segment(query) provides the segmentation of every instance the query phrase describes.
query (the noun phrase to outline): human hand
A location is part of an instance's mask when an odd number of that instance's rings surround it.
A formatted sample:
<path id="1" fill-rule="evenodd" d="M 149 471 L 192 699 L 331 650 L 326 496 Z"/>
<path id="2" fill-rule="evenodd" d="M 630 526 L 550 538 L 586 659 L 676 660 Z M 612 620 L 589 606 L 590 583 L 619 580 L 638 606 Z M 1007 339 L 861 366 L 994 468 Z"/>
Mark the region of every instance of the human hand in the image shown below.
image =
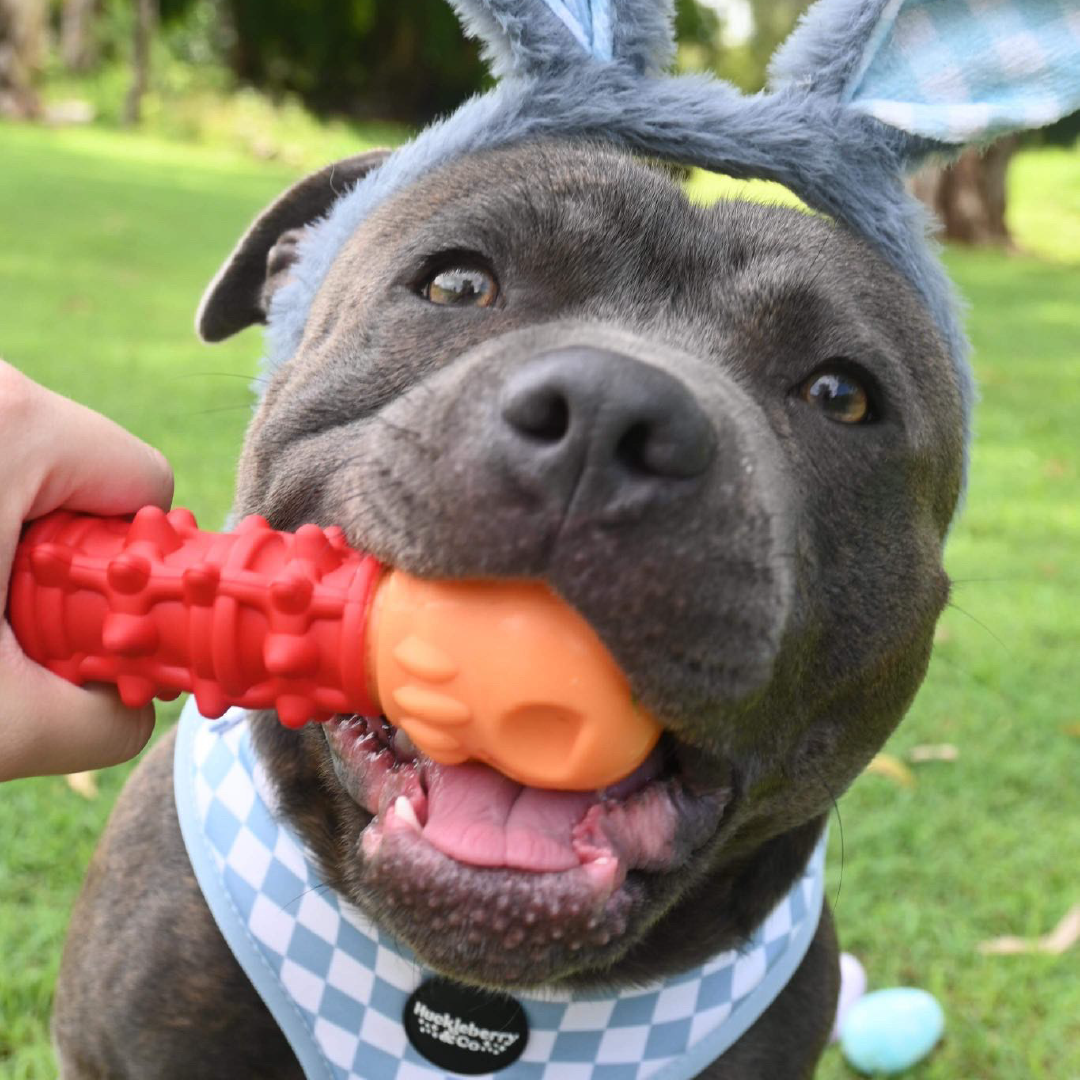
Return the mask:
<path id="1" fill-rule="evenodd" d="M 173 474 L 162 454 L 101 415 L 40 386 L 0 360 L 0 612 L 5 610 L 13 560 L 23 523 L 57 509 L 105 515 L 129 514 L 147 503 L 168 509 L 173 493 Z M 0 621 L 0 779 L 81 771 L 117 764 L 136 755 L 147 743 L 155 723 L 153 707 L 126 709 L 113 687 L 77 687 L 30 660 L 20 648 L 6 619 Z"/>

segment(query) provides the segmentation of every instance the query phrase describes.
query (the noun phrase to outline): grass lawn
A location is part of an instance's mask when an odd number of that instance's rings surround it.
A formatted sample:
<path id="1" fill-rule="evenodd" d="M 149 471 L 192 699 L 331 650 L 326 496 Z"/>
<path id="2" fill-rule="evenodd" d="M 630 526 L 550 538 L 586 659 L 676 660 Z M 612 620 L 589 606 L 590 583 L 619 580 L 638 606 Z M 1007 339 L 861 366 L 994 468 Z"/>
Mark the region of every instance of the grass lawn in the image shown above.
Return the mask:
<path id="1" fill-rule="evenodd" d="M 910 789 L 875 774 L 862 777 L 840 803 L 843 831 L 833 826 L 829 885 L 844 946 L 864 960 L 874 988 L 906 983 L 931 989 L 946 1007 L 948 1037 L 933 1057 L 910 1074 L 915 1080 L 1080 1080 L 1080 954 L 982 957 L 975 946 L 986 937 L 1046 934 L 1080 896 L 1080 739 L 1065 730 L 1080 723 L 1076 671 L 1080 626 L 1080 456 L 1075 408 L 1080 396 L 1080 238 L 1080 202 L 1080 158 L 1057 153 L 1020 158 L 1012 208 L 1021 246 L 1055 261 L 953 251 L 948 264 L 972 304 L 971 329 L 983 392 L 967 509 L 950 542 L 948 566 L 957 583 L 925 688 L 888 751 L 901 757 L 915 744 L 949 742 L 960 750 L 957 762 L 920 765 Z M 230 499 L 233 465 L 250 408 L 247 387 L 261 343 L 253 331 L 211 350 L 194 340 L 190 323 L 200 292 L 253 213 L 292 180 L 289 168 L 117 134 L 0 127 L 0 353 L 31 376 L 110 415 L 166 452 L 178 473 L 177 500 L 213 528 L 222 521 Z M 87 803 L 56 778 L 20 782 L 0 788 L 0 1078 L 42 1080 L 55 1075 L 46 1023 L 65 927 L 82 873 L 129 766 L 100 773 L 101 796 Z M 839 1080 L 853 1076 L 832 1050 L 819 1076 Z"/>

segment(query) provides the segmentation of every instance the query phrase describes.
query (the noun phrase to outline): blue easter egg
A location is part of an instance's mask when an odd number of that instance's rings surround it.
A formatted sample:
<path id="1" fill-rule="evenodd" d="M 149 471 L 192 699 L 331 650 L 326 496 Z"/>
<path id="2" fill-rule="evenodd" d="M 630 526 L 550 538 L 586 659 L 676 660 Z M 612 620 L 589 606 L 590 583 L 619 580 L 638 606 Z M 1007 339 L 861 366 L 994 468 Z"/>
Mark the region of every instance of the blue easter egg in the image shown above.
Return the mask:
<path id="1" fill-rule="evenodd" d="M 905 1071 L 928 1054 L 942 1036 L 944 1029 L 944 1013 L 935 998 L 928 991 L 912 988 L 893 988 L 868 993 L 852 1006 L 842 1022 L 840 1041 L 844 1056 L 853 1067 L 864 1074 L 895 1074 Z"/>

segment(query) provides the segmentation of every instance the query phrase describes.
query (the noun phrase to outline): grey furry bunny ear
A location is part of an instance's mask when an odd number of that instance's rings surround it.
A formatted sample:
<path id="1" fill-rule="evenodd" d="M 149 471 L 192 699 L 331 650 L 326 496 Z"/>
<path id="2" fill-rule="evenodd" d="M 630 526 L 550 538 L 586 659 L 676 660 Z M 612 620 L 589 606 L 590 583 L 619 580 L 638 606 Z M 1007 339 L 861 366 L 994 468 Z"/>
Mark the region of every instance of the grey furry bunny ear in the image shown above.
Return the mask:
<path id="1" fill-rule="evenodd" d="M 495 77 L 528 76 L 557 70 L 571 60 L 589 58 L 600 63 L 621 62 L 640 74 L 657 74 L 674 60 L 673 0 L 490 0 L 451 0 L 467 32 L 485 43 L 485 53 Z"/>

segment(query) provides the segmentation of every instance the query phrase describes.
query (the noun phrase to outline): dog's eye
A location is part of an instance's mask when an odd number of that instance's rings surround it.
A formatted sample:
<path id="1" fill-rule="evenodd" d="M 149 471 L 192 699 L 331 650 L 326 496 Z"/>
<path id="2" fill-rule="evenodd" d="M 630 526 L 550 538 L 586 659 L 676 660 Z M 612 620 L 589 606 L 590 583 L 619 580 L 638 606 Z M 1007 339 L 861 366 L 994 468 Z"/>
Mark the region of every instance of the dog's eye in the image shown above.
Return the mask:
<path id="1" fill-rule="evenodd" d="M 432 303 L 443 306 L 458 306 L 487 307 L 493 305 L 498 293 L 498 285 L 493 275 L 485 269 L 473 266 L 453 266 L 441 270 L 430 277 L 422 286 L 421 294 Z"/>
<path id="2" fill-rule="evenodd" d="M 870 398 L 865 387 L 855 378 L 843 370 L 831 369 L 817 372 L 802 385 L 800 395 L 804 401 L 820 410 L 827 418 L 844 424 L 860 424 L 872 419 Z"/>

